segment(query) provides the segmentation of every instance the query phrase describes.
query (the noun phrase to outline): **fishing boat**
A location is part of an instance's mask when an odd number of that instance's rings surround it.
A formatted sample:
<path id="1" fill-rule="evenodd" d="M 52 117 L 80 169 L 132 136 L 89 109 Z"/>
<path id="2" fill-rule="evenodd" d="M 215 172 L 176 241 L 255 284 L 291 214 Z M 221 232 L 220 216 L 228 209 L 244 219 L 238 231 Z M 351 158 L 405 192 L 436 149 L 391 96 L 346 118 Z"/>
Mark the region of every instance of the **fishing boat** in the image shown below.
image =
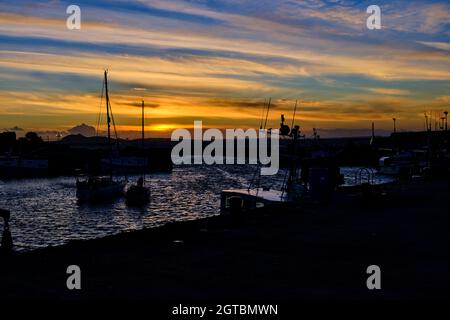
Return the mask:
<path id="1" fill-rule="evenodd" d="M 130 186 L 126 191 L 125 196 L 126 200 L 126 204 L 130 206 L 141 206 L 146 204 L 150 202 L 150 189 L 144 185 L 145 183 L 145 179 L 146 163 L 145 156 L 142 160 L 141 170 L 142 168 L 142 176 L 138 180 L 136 184 Z M 144 116 L 144 101 L 142 101 L 142 109 L 141 107 L 142 115 L 141 119 L 142 127 L 142 138 L 141 136 L 142 144 L 142 149 L 144 155 L 145 146 L 144 144 L 145 134 L 144 127 L 145 129 Z"/>
<path id="2" fill-rule="evenodd" d="M 272 206 L 283 203 L 288 201 L 288 195 L 282 191 L 266 189 L 262 188 L 249 188 L 247 189 L 238 189 L 222 190 L 221 195 L 221 205 L 220 210 L 221 214 L 226 214 L 230 212 L 231 208 L 231 199 L 237 197 L 242 200 L 242 211 L 247 211 L 252 209 Z"/>
<path id="3" fill-rule="evenodd" d="M 77 190 L 76 195 L 79 201 L 90 202 L 112 200 L 123 195 L 123 191 L 125 186 L 125 182 L 114 180 L 113 177 L 112 166 L 110 166 L 110 176 L 92 177 L 88 177 L 87 179 L 77 178 L 76 185 Z M 106 109 L 108 133 L 108 144 L 111 148 L 111 132 L 110 132 L 112 112 L 109 99 L 107 75 L 107 70 L 104 71 L 104 83 L 106 102 Z"/>
<path id="4" fill-rule="evenodd" d="M 232 213 L 235 199 L 241 204 L 239 210 L 244 212 L 258 208 L 276 206 L 291 202 L 297 201 L 307 193 L 307 189 L 304 183 L 301 181 L 297 164 L 297 143 L 300 137 L 299 126 L 294 126 L 295 117 L 295 113 L 297 109 L 297 101 L 296 101 L 292 123 L 293 130 L 291 136 L 285 140 L 289 145 L 288 151 L 289 155 L 290 165 L 284 176 L 283 183 L 281 190 L 262 187 L 260 181 L 260 166 L 257 166 L 255 173 L 247 189 L 236 189 L 222 190 L 221 195 L 220 214 L 228 214 Z M 261 119 L 260 125 L 260 129 L 266 129 L 267 121 L 271 101 L 270 98 L 266 109 L 266 103 L 264 103 L 263 118 L 265 115 L 265 120 Z M 282 114 L 280 132 L 284 132 L 286 137 L 290 132 L 289 127 L 284 125 L 285 118 Z"/>
<path id="5" fill-rule="evenodd" d="M 416 171 L 427 166 L 426 156 L 426 152 L 419 150 L 414 150 L 409 152 L 401 152 L 395 155 L 383 157 L 379 159 L 379 167 L 378 171 L 380 174 L 397 176 L 398 175 L 406 175 L 411 174 Z"/>

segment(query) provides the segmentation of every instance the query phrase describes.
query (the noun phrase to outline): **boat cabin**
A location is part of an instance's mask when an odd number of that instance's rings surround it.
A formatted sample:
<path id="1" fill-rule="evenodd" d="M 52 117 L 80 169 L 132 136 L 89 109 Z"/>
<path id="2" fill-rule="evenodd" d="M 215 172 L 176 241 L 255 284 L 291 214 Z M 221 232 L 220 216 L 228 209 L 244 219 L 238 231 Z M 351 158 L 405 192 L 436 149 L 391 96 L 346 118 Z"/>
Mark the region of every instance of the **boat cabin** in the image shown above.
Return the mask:
<path id="1" fill-rule="evenodd" d="M 282 203 L 287 202 L 288 198 L 285 192 L 276 190 L 268 190 L 261 188 L 255 189 L 243 189 L 223 190 L 221 193 L 221 214 L 226 214 L 230 213 L 230 198 L 236 197 L 240 197 L 242 200 L 242 211 L 246 211 L 258 208 L 276 205 Z"/>

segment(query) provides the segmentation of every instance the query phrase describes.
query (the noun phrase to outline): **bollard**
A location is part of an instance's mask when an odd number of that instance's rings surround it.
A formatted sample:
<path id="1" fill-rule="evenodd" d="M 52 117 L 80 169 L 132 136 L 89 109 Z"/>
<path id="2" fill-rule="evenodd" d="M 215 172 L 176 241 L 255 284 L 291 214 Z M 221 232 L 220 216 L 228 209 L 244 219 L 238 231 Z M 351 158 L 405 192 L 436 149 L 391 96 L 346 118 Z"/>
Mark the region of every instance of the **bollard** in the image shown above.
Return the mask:
<path id="1" fill-rule="evenodd" d="M 8 252 L 12 251 L 13 247 L 13 242 L 11 233 L 9 227 L 10 211 L 2 209 L 0 209 L 0 215 L 4 220 L 4 228 L 2 236 L 1 245 L 1 250 L 4 252 Z"/>

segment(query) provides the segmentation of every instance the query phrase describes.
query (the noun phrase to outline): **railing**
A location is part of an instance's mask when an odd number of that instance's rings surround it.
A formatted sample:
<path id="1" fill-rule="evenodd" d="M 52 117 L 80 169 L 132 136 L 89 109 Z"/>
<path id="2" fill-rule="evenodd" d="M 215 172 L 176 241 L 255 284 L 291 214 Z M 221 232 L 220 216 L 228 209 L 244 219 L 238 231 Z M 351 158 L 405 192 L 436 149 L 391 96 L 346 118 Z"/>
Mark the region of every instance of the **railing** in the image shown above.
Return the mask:
<path id="1" fill-rule="evenodd" d="M 357 170 L 355 174 L 355 185 L 361 185 L 364 183 L 370 184 L 373 185 L 374 183 L 374 177 L 375 173 L 374 169 L 370 168 L 361 168 Z"/>

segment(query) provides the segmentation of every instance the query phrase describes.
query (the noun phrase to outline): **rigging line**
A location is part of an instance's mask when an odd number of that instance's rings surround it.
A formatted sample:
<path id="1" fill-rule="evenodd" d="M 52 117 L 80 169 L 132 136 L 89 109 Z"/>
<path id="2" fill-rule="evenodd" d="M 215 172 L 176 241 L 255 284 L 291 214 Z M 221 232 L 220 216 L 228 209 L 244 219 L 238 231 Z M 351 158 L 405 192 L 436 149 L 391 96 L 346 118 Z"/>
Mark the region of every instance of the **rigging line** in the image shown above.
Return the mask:
<path id="1" fill-rule="evenodd" d="M 99 110 L 97 125 L 96 132 L 96 136 L 100 135 L 99 134 L 99 130 L 101 121 L 102 113 L 102 103 L 104 92 L 105 83 L 103 79 L 102 85 L 101 96 L 101 98 Z"/>
<path id="2" fill-rule="evenodd" d="M 257 173 L 260 169 L 260 164 L 258 164 L 255 169 L 255 171 L 248 187 L 248 192 L 249 192 L 255 181 L 256 175 Z M 265 97 L 264 102 L 261 117 L 260 121 L 260 125 L 259 130 L 263 129 L 262 125 L 264 120 L 264 116 L 266 108 L 266 104 L 267 100 Z M 260 175 L 258 178 L 258 187 L 259 189 L 260 181 Z"/>
<path id="3" fill-rule="evenodd" d="M 271 102 L 271 98 L 269 98 L 269 102 L 268 103 L 266 116 L 265 120 L 264 129 L 266 129 L 267 123 L 267 121 L 269 113 Z"/>
<path id="4" fill-rule="evenodd" d="M 249 185 L 248 190 L 249 191 L 253 185 L 254 181 L 255 183 L 256 173 L 261 171 L 259 171 L 259 170 L 261 166 L 262 165 L 258 164 L 255 169 L 255 171 L 251 181 Z M 269 101 L 267 107 L 267 111 L 265 121 L 264 128 L 262 128 L 262 121 L 261 124 L 261 129 L 266 129 L 267 122 L 267 118 L 268 116 L 271 103 L 271 98 L 269 98 Z M 257 193 L 260 185 L 260 176 L 258 179 Z M 264 102 L 263 116 L 264 118 L 264 112 L 266 108 L 265 109 L 265 104 Z"/>
<path id="5" fill-rule="evenodd" d="M 255 182 L 256 174 L 259 170 L 261 166 L 262 165 L 258 164 L 255 169 L 255 171 L 251 181 L 250 182 L 248 189 L 249 192 L 251 188 L 252 187 L 254 182 Z M 269 98 L 269 101 L 267 107 L 267 111 L 265 121 L 264 128 L 262 128 L 262 121 L 261 124 L 261 129 L 266 129 L 267 122 L 267 118 L 268 116 L 271 103 L 271 98 Z M 259 192 L 260 180 L 260 175 L 258 178 L 257 194 Z M 265 107 L 265 103 L 264 102 L 264 107 L 262 115 L 264 116 Z"/>
<path id="6" fill-rule="evenodd" d="M 264 115 L 266 107 L 266 99 L 265 97 L 262 111 L 260 122 L 260 129 L 262 129 L 263 119 L 264 121 Z"/>
<path id="7" fill-rule="evenodd" d="M 295 104 L 293 117 L 292 122 L 291 128 L 292 130 L 294 126 L 295 116 L 296 116 L 297 104 L 298 101 L 296 100 Z"/>
<path id="8" fill-rule="evenodd" d="M 109 100 L 109 106 L 110 114 L 113 125 L 114 132 L 116 140 L 117 150 L 118 152 L 119 150 L 119 139 L 116 128 L 114 117 L 112 110 L 111 102 Z"/>

